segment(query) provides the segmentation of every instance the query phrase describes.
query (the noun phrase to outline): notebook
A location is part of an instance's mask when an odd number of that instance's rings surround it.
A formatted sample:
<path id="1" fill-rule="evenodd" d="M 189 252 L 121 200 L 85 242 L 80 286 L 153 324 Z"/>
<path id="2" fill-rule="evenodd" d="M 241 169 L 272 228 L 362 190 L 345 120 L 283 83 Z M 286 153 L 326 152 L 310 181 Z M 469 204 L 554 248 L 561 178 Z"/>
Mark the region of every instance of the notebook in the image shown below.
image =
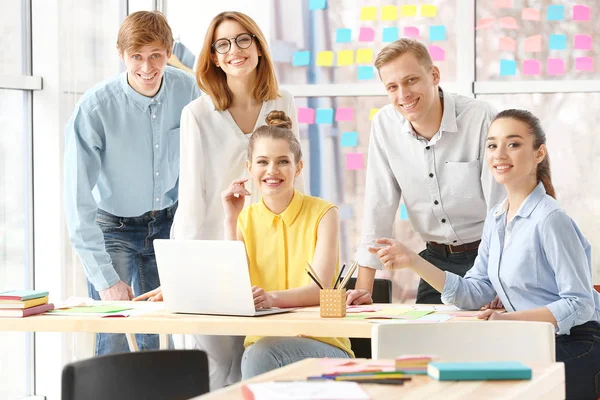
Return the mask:
<path id="1" fill-rule="evenodd" d="M 48 295 L 43 297 L 26 300 L 20 301 L 22 300 L 0 300 L 0 309 L 24 309 L 32 307 L 39 305 L 46 304 L 48 301 Z"/>
<path id="2" fill-rule="evenodd" d="M 0 317 L 26 317 L 32 315 L 40 314 L 53 309 L 54 305 L 51 303 L 45 304 L 32 307 L 25 309 L 0 309 Z"/>
<path id="3" fill-rule="evenodd" d="M 519 362 L 509 362 L 433 362 L 429 363 L 427 371 L 428 375 L 439 380 L 529 380 L 532 376 L 532 369 Z"/>
<path id="4" fill-rule="evenodd" d="M 25 300 L 48 296 L 49 292 L 45 291 L 35 290 L 13 290 L 11 291 L 6 291 L 0 292 L 0 300 Z"/>

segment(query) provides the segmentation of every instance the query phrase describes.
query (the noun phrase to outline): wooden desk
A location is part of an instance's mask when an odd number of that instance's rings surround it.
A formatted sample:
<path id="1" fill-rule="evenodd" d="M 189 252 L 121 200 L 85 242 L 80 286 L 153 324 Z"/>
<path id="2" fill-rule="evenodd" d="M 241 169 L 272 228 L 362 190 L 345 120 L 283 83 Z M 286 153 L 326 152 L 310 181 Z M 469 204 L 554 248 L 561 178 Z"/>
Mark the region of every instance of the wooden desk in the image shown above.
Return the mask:
<path id="1" fill-rule="evenodd" d="M 553 363 L 543 367 L 533 367 L 533 379 L 528 381 L 475 381 L 469 382 L 445 381 L 438 381 L 422 375 L 414 376 L 412 380 L 401 386 L 365 384 L 361 385 L 372 399 L 456 399 L 537 399 L 552 400 L 565 398 L 565 376 L 563 363 Z M 308 376 L 321 374 L 329 367 L 322 364 L 319 359 L 306 359 L 245 381 L 195 398 L 193 400 L 243 399 L 241 388 L 243 384 L 257 382 L 280 380 L 303 380 Z"/>

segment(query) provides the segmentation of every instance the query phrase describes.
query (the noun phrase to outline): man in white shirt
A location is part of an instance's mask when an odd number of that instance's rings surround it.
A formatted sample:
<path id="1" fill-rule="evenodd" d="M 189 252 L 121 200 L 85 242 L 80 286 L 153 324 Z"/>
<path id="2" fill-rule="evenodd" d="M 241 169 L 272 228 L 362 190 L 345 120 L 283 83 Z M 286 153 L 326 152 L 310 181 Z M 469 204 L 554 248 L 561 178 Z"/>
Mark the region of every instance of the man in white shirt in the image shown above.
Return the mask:
<path id="1" fill-rule="evenodd" d="M 375 63 L 391 104 L 384 107 L 373 118 L 370 137 L 361 242 L 356 254 L 356 259 L 360 266 L 355 290 L 348 291 L 347 304 L 367 304 L 372 302 L 371 294 L 376 270 L 383 266 L 376 255 L 369 252 L 369 248 L 380 247 L 375 239 L 391 237 L 394 221 L 402 195 L 411 225 L 428 245 L 419 255 L 440 268 L 463 276 L 472 266 L 476 256 L 487 211 L 504 198 L 504 188 L 497 184 L 484 164 L 487 132 L 496 111 L 485 102 L 444 92 L 439 87 L 440 71 L 433 63 L 426 47 L 416 40 L 403 38 L 385 47 L 378 55 Z M 440 293 L 421 279 L 417 294 L 417 303 L 441 304 Z"/>

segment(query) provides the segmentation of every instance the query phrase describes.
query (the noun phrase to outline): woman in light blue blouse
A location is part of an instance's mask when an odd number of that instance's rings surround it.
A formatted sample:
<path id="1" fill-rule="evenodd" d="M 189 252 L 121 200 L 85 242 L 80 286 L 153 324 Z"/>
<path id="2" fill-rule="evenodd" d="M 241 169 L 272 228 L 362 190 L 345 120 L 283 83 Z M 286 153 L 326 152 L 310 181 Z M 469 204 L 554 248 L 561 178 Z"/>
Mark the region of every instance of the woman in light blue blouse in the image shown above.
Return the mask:
<path id="1" fill-rule="evenodd" d="M 489 309 L 482 312 L 478 318 L 493 320 L 518 320 L 551 322 L 556 328 L 556 360 L 565 363 L 567 399 L 595 399 L 600 397 L 600 294 L 593 290 L 591 271 L 591 246 L 574 222 L 558 205 L 551 180 L 549 161 L 545 143 L 546 139 L 538 118 L 527 111 L 513 109 L 499 113 L 490 127 L 487 140 L 487 163 L 497 181 L 505 186 L 508 196 L 503 202 L 492 209 L 486 219 L 482 239 L 474 265 L 464 278 L 449 272 L 444 272 L 420 257 L 401 243 L 391 239 L 378 239 L 382 247 L 368 249 L 376 254 L 387 268 L 410 268 L 441 293 L 443 302 L 468 309 L 478 309 L 498 296 L 508 312 L 502 313 Z"/>

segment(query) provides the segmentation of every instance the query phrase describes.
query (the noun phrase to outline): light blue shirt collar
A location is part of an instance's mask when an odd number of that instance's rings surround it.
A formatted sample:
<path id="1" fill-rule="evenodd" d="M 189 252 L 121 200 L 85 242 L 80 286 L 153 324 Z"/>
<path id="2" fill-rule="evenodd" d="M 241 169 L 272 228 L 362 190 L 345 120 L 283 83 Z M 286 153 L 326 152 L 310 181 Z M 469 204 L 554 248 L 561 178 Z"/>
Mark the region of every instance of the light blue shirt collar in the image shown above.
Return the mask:
<path id="1" fill-rule="evenodd" d="M 519 209 L 515 215 L 515 217 L 525 218 L 529 217 L 535 208 L 544 197 L 546 193 L 543 183 L 539 182 L 535 189 L 532 191 L 521 205 Z M 508 208 L 508 198 L 506 198 L 497 208 L 493 215 L 497 220 L 507 212 Z"/>
<path id="2" fill-rule="evenodd" d="M 152 103 L 156 102 L 160 102 L 164 96 L 165 89 L 166 85 L 165 82 L 167 74 L 163 73 L 163 75 L 160 88 L 156 95 L 152 97 L 148 97 L 141 94 L 131 87 L 128 82 L 127 75 L 127 70 L 121 74 L 121 85 L 125 94 L 130 98 L 135 105 L 141 110 L 145 112 Z"/>

